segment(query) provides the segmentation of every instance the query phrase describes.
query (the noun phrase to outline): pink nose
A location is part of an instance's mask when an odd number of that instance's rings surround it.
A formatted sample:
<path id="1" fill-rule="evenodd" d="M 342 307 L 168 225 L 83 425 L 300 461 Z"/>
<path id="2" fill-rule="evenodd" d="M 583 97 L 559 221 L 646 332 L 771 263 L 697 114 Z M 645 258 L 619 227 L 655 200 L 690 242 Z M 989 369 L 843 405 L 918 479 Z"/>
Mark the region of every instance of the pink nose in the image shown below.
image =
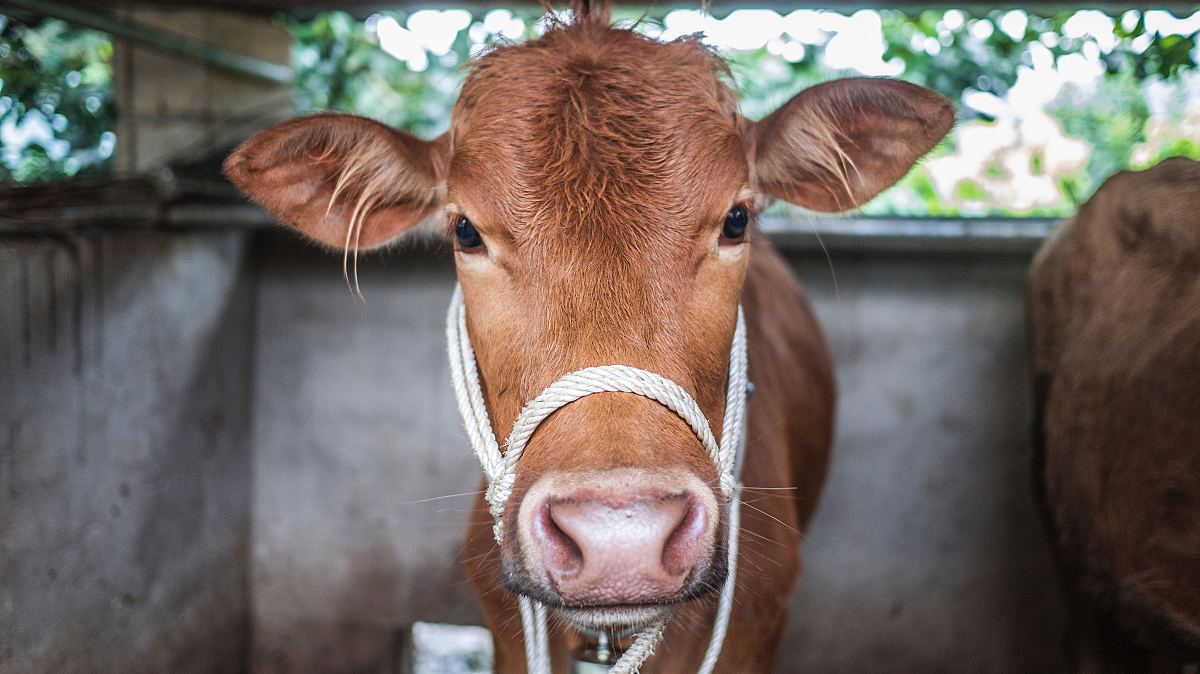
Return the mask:
<path id="1" fill-rule="evenodd" d="M 568 498 L 549 497 L 533 515 L 531 532 L 547 574 L 564 600 L 569 603 L 610 605 L 645 603 L 670 599 L 682 590 L 705 549 L 711 523 L 700 501 L 692 493 L 658 494 L 642 493 L 616 495 L 608 494 Z"/>

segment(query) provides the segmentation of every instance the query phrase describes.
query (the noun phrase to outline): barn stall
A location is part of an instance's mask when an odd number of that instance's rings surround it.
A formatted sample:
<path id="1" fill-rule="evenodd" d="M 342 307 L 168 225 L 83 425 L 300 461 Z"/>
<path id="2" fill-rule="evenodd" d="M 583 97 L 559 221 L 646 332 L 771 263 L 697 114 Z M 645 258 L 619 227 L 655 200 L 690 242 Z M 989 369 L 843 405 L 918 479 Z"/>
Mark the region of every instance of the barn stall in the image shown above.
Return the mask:
<path id="1" fill-rule="evenodd" d="M 446 368 L 443 320 L 455 277 L 446 245 L 423 239 L 358 261 L 361 301 L 343 278 L 341 256 L 323 252 L 277 227 L 222 179 L 218 165 L 228 150 L 258 127 L 293 114 L 289 53 L 295 37 L 275 12 L 306 22 L 319 7 L 302 3 L 53 3 L 22 0 L 3 4 L 28 22 L 44 14 L 111 33 L 116 125 L 112 175 L 8 189 L 0 201 L 0 574 L 0 671 L 403 672 L 411 660 L 414 622 L 480 625 L 482 618 L 456 559 L 479 476 L 457 417 Z M 1047 533 L 1040 522 L 1030 478 L 1032 409 L 1025 291 L 1030 260 L 1059 217 L 869 214 L 843 218 L 771 211 L 762 225 L 808 290 L 832 347 L 839 391 L 835 457 L 815 522 L 805 534 L 804 570 L 779 659 L 778 671 L 1054 671 L 1064 667 L 1065 613 Z M 343 3 L 359 19 L 378 8 Z"/>

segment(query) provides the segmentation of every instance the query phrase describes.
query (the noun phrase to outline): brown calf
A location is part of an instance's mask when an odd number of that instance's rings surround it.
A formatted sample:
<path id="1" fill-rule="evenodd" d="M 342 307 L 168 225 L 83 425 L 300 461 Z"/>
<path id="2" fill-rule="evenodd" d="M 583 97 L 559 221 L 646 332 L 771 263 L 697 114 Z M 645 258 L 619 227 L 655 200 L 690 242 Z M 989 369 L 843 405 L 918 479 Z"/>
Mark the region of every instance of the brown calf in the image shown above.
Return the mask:
<path id="1" fill-rule="evenodd" d="M 1033 266 L 1030 289 L 1037 422 L 1035 479 L 1055 541 L 1072 614 L 1071 648 L 1076 672 L 1182 671 L 1170 661 L 1200 661 L 1200 163 L 1176 157 L 1142 173 L 1123 172 L 1111 178 L 1040 251 Z"/>
<path id="2" fill-rule="evenodd" d="M 494 433 L 503 439 L 522 406 L 559 375 L 592 365 L 625 364 L 659 373 L 688 389 L 720 435 L 729 349 L 739 301 L 745 306 L 755 395 L 749 409 L 745 511 L 734 617 L 718 669 L 726 673 L 770 671 L 791 590 L 800 572 L 799 538 L 816 505 L 830 449 L 834 396 L 829 353 L 801 289 L 753 225 L 753 214 L 773 196 L 824 212 L 854 208 L 896 181 L 949 130 L 954 114 L 946 99 L 916 86 L 885 79 L 844 79 L 804 91 L 761 122 L 739 116 L 725 64 L 695 38 L 662 43 L 610 25 L 604 8 L 555 26 L 536 41 L 495 49 L 473 62 L 446 134 L 428 142 L 361 118 L 331 115 L 292 120 L 256 135 L 227 160 L 227 174 L 254 199 L 315 241 L 350 252 L 382 246 L 434 214 L 455 247 L 455 259 Z M 556 672 L 565 670 L 568 651 L 581 639 L 576 627 L 611 628 L 650 622 L 672 608 L 680 609 L 646 672 L 694 671 L 704 651 L 723 574 L 725 513 L 716 485 L 717 471 L 687 424 L 660 405 L 631 394 L 608 393 L 587 397 L 554 413 L 535 433 L 519 465 L 514 495 L 508 502 L 503 550 L 496 547 L 481 500 L 463 556 L 486 609 L 500 672 L 522 672 L 524 658 L 513 592 L 527 594 L 557 609 L 552 648 Z"/>

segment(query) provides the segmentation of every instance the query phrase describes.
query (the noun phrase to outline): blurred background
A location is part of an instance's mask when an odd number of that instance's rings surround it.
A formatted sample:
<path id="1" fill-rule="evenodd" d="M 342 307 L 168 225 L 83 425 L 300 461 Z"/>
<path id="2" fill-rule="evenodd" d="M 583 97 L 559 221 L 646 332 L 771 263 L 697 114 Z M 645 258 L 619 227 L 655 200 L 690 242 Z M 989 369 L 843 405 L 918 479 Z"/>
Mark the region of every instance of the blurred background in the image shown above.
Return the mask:
<path id="1" fill-rule="evenodd" d="M 626 6 L 617 11 L 618 20 L 648 35 L 666 40 L 698 32 L 730 61 L 745 115 L 758 119 L 803 88 L 832 77 L 854 75 L 899 77 L 933 88 L 960 104 L 959 128 L 917 171 L 862 211 L 867 214 L 926 215 L 1065 215 L 1117 169 L 1147 167 L 1170 155 L 1200 156 L 1200 75 L 1196 74 L 1198 14 L 1157 9 L 1071 9 L 1067 3 L 1037 3 L 1025 8 L 988 9 L 983 6 L 854 10 L 716 8 L 711 14 L 696 8 Z M 246 100 L 239 117 L 266 106 L 272 115 L 289 106 L 297 112 L 336 110 L 360 113 L 428 137 L 444 130 L 467 60 L 490 45 L 538 36 L 544 25 L 537 7 L 326 11 L 303 7 L 276 21 L 295 82 L 286 100 Z M 118 152 L 119 96 L 115 89 L 113 36 L 59 19 L 38 17 L 39 2 L 24 0 L 29 10 L 1 15 L 0 26 L 0 132 L 3 178 L 10 183 L 44 182 L 147 168 Z"/>
<path id="2" fill-rule="evenodd" d="M 240 140 L 272 122 L 314 110 L 354 111 L 429 137 L 442 132 L 469 57 L 490 45 L 537 36 L 545 24 L 537 6 L 343 0 L 147 0 L 143 2 L 0 0 L 0 392 L 0 672 L 399 672 L 414 621 L 480 624 L 481 618 L 455 559 L 479 477 L 449 392 L 441 325 L 454 274 L 444 245 L 408 245 L 366 258 L 359 268 L 365 303 L 346 286 L 340 261 L 280 230 L 222 180 L 219 163 Z M 1029 486 L 1030 389 L 1024 293 L 1029 260 L 1044 238 L 1117 170 L 1146 168 L 1169 156 L 1200 158 L 1200 11 L 1195 3 L 767 3 L 621 6 L 618 20 L 663 40 L 698 32 L 730 62 L 743 113 L 757 119 L 810 84 L 845 75 L 887 75 L 929 86 L 958 103 L 956 131 L 905 179 L 856 214 L 822 218 L 779 204 L 764 217 L 764 227 L 808 289 L 834 351 L 840 391 L 839 430 L 830 480 L 804 548 L 805 570 L 780 659 L 780 672 L 1044 672 L 1062 669 L 1063 608 Z"/>

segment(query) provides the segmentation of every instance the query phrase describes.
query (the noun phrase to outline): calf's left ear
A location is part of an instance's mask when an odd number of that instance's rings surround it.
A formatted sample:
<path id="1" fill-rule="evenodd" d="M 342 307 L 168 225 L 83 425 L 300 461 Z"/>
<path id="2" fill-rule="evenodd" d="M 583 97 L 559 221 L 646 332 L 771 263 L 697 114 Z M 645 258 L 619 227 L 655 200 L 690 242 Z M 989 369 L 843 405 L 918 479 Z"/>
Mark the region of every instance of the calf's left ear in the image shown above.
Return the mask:
<path id="1" fill-rule="evenodd" d="M 954 123 L 955 111 L 948 99 L 930 90 L 903 81 L 881 78 L 849 78 L 824 83 L 807 89 L 752 126 L 753 170 L 757 189 L 814 211 L 836 212 L 858 207 L 904 176 L 915 162 L 944 137 Z"/>

